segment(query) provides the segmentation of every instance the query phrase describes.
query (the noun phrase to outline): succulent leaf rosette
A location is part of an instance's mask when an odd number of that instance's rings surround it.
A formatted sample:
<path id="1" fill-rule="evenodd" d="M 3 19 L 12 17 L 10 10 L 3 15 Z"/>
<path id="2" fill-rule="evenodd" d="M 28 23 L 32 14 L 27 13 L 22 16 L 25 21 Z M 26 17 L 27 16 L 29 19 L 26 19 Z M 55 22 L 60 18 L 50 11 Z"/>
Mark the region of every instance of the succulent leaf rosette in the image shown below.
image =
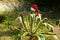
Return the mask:
<path id="1" fill-rule="evenodd" d="M 55 35 L 54 31 L 54 27 L 50 24 L 48 23 L 48 19 L 47 18 L 43 18 L 43 19 L 40 17 L 38 16 L 41 16 L 39 13 L 37 18 L 36 14 L 29 14 L 28 16 L 24 16 L 21 14 L 19 18 L 20 22 L 20 26 L 21 30 L 23 33 L 21 36 L 21 40 L 45 40 L 45 36 L 46 38 L 49 37 L 45 35 Z M 39 18 L 38 19 L 38 17 L 39 17 Z"/>

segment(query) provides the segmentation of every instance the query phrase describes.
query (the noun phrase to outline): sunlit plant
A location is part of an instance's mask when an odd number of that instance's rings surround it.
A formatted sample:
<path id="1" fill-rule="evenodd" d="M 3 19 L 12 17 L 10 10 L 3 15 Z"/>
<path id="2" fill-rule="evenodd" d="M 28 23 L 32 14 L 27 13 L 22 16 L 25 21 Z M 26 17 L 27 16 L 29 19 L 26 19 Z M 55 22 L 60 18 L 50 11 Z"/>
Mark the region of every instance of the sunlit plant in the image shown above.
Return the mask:
<path id="1" fill-rule="evenodd" d="M 41 18 L 37 18 L 42 15 L 38 14 L 38 16 L 34 15 L 36 14 L 31 14 L 27 16 L 23 16 L 22 13 L 19 18 L 20 22 L 20 29 L 21 27 L 20 31 L 22 32 L 21 39 L 22 40 L 45 40 L 45 36 L 47 39 L 48 35 L 56 35 L 54 33 L 54 29 L 52 25 L 48 23 L 48 19 L 46 18 L 41 19 L 43 18 L 39 17 Z M 55 38 L 55 37 L 54 36 L 54 38 Z M 57 39 L 57 38 L 56 37 L 56 39 Z"/>

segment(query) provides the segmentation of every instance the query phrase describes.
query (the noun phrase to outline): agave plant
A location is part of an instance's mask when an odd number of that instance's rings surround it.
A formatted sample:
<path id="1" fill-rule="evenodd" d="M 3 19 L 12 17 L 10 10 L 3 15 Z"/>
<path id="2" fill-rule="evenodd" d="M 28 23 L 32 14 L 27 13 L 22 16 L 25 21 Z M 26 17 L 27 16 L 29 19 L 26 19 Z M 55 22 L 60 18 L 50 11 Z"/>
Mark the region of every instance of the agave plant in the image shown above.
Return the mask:
<path id="1" fill-rule="evenodd" d="M 41 17 L 34 15 L 36 14 L 31 14 L 27 16 L 23 16 L 22 13 L 19 17 L 21 30 L 22 34 L 21 36 L 21 40 L 47 40 L 45 39 L 46 35 L 54 34 L 53 31 L 54 33 L 54 29 L 52 25 L 48 23 L 48 19 L 47 18 L 43 18 L 43 20 Z M 39 13 L 39 15 L 40 15 L 40 14 Z M 38 19 L 38 17 L 39 17 L 39 18 Z"/>

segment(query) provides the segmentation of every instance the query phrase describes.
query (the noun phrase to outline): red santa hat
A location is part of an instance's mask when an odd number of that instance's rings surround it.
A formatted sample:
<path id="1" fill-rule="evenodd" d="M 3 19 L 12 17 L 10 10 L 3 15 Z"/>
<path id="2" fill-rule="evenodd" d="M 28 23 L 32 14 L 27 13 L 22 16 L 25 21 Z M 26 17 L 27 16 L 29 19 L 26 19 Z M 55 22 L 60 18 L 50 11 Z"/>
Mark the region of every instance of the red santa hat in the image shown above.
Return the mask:
<path id="1" fill-rule="evenodd" d="M 35 9 L 37 17 L 38 15 L 38 6 L 35 4 L 34 3 L 31 7 L 31 10 L 32 8 L 34 12 Z"/>

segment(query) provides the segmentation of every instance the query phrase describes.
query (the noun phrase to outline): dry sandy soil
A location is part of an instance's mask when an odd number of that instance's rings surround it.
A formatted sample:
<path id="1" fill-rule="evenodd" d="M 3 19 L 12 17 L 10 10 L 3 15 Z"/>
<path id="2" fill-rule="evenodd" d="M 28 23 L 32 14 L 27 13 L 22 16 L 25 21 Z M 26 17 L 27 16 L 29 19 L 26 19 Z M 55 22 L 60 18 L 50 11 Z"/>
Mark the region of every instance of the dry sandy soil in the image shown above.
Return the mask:
<path id="1" fill-rule="evenodd" d="M 60 39 L 60 27 L 57 27 L 57 25 L 54 29 L 55 32 L 58 38 Z"/>

